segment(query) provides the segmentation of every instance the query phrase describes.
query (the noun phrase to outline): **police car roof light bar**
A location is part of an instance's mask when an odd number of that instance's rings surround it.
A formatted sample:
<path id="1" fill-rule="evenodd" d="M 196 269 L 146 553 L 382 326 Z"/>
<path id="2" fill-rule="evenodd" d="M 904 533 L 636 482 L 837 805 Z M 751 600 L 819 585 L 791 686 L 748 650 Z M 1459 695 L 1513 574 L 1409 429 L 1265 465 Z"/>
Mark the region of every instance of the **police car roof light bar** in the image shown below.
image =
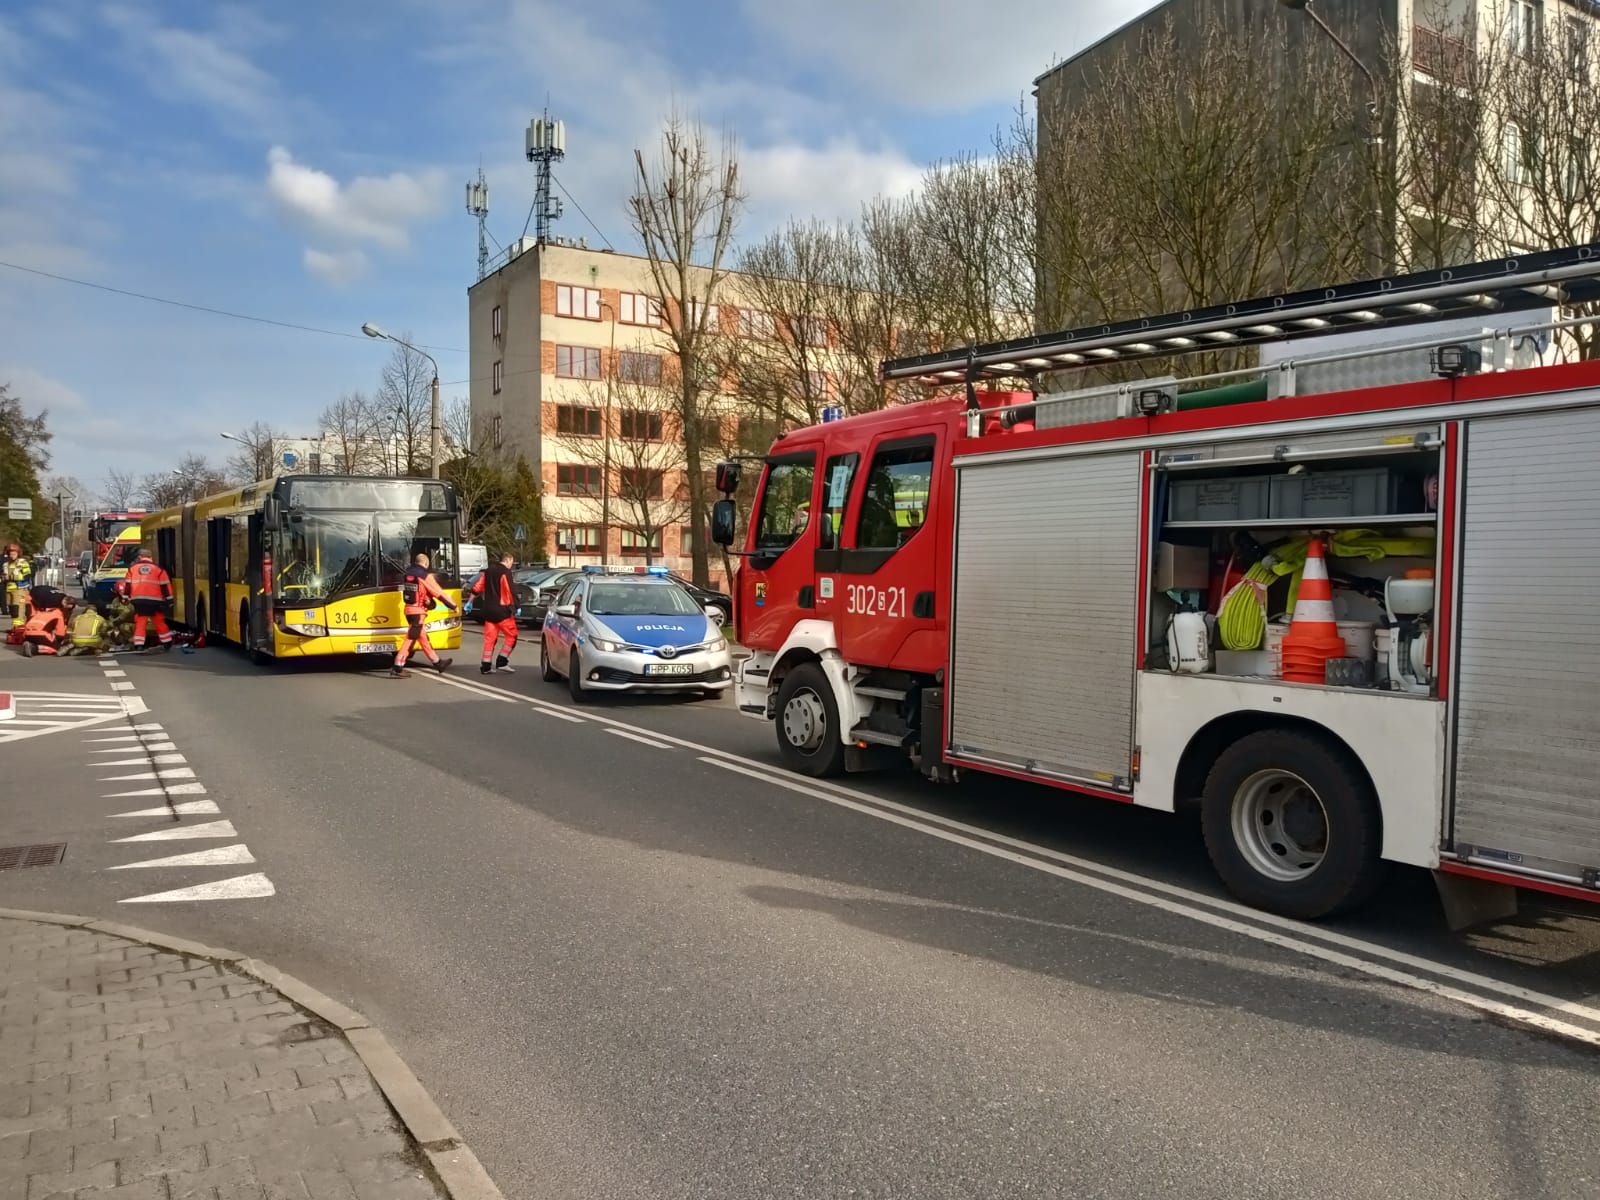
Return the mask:
<path id="1" fill-rule="evenodd" d="M 919 379 L 936 383 L 971 383 L 977 380 L 1027 377 L 1081 367 L 1160 358 L 1316 336 L 1361 328 L 1394 327 L 1462 317 L 1489 311 L 1506 312 L 1600 302 L 1600 243 L 1588 243 L 1543 252 L 1223 304 L 1155 317 L 1135 319 L 884 361 L 879 369 L 881 380 Z"/>

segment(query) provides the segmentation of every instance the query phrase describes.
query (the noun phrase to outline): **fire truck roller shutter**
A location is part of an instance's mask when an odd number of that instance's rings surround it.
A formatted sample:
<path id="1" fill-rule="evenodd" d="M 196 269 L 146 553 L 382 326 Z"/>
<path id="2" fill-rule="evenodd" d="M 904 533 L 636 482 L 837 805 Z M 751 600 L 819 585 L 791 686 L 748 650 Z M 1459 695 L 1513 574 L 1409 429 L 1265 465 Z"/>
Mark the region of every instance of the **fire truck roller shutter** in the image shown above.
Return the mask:
<path id="1" fill-rule="evenodd" d="M 1123 452 L 1028 460 L 996 460 L 959 467 L 949 728 L 955 755 L 1098 786 L 1126 786 L 1131 764 L 1141 472 L 1139 453 Z"/>
<path id="2" fill-rule="evenodd" d="M 1594 450 L 1600 443 L 1600 407 L 1475 420 L 1466 431 L 1455 701 L 1453 840 L 1456 853 L 1485 852 L 1484 858 L 1578 879 L 1600 867 L 1600 713 L 1593 698 L 1600 667 L 1600 627 L 1594 616 L 1600 597 L 1600 475 L 1595 472 Z"/>

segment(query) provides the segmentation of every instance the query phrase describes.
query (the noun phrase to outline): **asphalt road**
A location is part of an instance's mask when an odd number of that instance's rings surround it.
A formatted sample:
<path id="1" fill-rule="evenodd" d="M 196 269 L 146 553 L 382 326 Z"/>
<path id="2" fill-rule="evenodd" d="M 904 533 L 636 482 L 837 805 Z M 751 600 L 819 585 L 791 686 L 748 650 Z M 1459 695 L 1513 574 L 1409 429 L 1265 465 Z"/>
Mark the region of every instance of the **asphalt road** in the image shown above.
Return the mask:
<path id="1" fill-rule="evenodd" d="M 81 701 L 39 700 L 69 715 L 118 682 L 148 713 L 4 744 L 3 843 L 65 841 L 58 867 L 0 872 L 0 905 L 103 914 L 254 953 L 359 1008 L 384 1028 L 511 1197 L 1325 1197 L 1591 1197 L 1600 1192 L 1600 1053 L 1577 1037 L 1530 1032 L 1529 1022 L 1600 1033 L 1600 911 L 1535 903 L 1517 920 L 1465 936 L 1445 933 L 1425 875 L 1400 873 L 1366 915 L 1315 932 L 1226 908 L 1188 822 L 991 780 L 938 791 L 910 777 L 860 778 L 818 788 L 778 770 L 770 730 L 718 703 L 620 702 L 577 709 L 528 667 L 483 689 L 471 663 L 448 683 L 310 666 L 257 670 L 226 650 L 121 659 L 111 680 L 93 662 L 0 660 L 0 688 L 80 694 Z M 249 861 L 131 867 L 130 863 L 243 845 Z M 221 880 L 251 880 L 226 900 L 149 899 Z M 214 838 L 117 840 L 225 821 Z M 169 801 L 111 794 L 149 790 L 198 811 L 118 817 Z"/>

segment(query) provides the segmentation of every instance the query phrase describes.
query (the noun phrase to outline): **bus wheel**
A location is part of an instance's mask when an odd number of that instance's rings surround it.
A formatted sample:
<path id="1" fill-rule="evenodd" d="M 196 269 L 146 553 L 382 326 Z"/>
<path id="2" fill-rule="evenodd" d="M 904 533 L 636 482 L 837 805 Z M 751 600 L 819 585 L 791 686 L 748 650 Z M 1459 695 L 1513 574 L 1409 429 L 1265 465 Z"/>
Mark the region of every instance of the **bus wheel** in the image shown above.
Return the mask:
<path id="1" fill-rule="evenodd" d="M 203 599 L 197 602 L 194 628 L 197 633 L 205 633 L 210 631 L 207 619 L 206 603 Z"/>
<path id="2" fill-rule="evenodd" d="M 1359 907 L 1371 894 L 1381 877 L 1381 819 L 1370 784 L 1346 752 L 1317 735 L 1271 728 L 1247 736 L 1225 749 L 1211 769 L 1202 796 L 1202 827 L 1211 862 L 1230 891 L 1246 903 L 1291 917 L 1314 920 Z"/>
<path id="3" fill-rule="evenodd" d="M 843 770 L 845 750 L 839 735 L 839 714 L 829 681 L 821 667 L 814 663 L 805 663 L 792 669 L 785 677 L 779 691 L 775 724 L 780 752 L 785 765 L 798 772 L 819 778 L 840 774 Z"/>
<path id="4" fill-rule="evenodd" d="M 270 660 L 271 656 L 267 655 L 256 646 L 250 632 L 248 601 L 241 604 L 238 615 L 239 619 L 240 643 L 247 651 L 249 661 L 255 666 L 265 666 Z"/>

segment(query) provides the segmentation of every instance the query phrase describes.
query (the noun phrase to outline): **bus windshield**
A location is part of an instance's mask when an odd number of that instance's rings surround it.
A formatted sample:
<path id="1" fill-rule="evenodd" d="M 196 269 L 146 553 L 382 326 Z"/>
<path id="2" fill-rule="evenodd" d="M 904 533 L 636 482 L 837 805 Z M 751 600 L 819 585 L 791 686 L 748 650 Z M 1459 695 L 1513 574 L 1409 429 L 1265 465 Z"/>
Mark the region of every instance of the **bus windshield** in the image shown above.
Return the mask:
<path id="1" fill-rule="evenodd" d="M 280 599 L 292 604 L 307 604 L 376 586 L 372 552 L 372 518 L 362 513 L 314 512 L 297 513 L 286 525 L 278 561 L 277 590 Z"/>
<path id="2" fill-rule="evenodd" d="M 456 557 L 455 524 L 453 516 L 441 512 L 415 514 L 383 513 L 376 518 L 380 549 L 380 586 L 398 587 L 407 568 L 417 553 L 429 554 L 431 568 L 442 586 L 448 588 L 460 586 Z"/>

